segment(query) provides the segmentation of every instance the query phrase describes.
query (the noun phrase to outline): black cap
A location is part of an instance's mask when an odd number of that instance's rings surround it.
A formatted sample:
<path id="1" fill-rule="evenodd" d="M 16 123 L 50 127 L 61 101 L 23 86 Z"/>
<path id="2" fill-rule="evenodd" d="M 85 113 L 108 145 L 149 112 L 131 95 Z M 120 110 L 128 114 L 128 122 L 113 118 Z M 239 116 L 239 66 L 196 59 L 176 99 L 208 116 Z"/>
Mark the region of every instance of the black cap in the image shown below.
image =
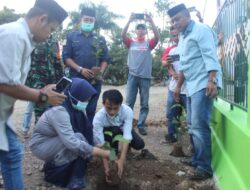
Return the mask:
<path id="1" fill-rule="evenodd" d="M 68 15 L 68 14 L 56 1 L 52 0 L 36 0 L 34 7 L 37 7 L 42 9 L 46 11 L 51 18 L 57 21 L 61 24 L 63 21 Z"/>
<path id="2" fill-rule="evenodd" d="M 82 17 L 84 15 L 92 17 L 96 17 L 96 12 L 94 8 L 84 7 L 83 9 L 82 7 L 81 13 Z"/>
<path id="3" fill-rule="evenodd" d="M 176 14 L 184 10 L 187 10 L 186 6 L 183 4 L 178 4 L 180 5 L 176 5 L 176 6 L 172 8 L 167 11 L 168 15 L 171 17 L 175 16 Z"/>
<path id="4" fill-rule="evenodd" d="M 146 30 L 146 25 L 144 24 L 140 24 L 136 25 L 136 27 L 137 31 L 138 29 L 142 29 Z"/>

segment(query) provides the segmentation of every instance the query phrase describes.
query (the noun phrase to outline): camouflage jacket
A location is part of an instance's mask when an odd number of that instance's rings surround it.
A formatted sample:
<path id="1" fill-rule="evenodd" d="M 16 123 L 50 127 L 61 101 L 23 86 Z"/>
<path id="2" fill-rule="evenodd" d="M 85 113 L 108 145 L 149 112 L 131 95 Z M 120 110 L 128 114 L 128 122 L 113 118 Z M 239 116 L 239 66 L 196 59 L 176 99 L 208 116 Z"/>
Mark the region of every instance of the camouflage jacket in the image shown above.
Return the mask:
<path id="1" fill-rule="evenodd" d="M 58 43 L 53 37 L 50 37 L 47 41 L 42 43 L 38 44 L 34 50 L 31 55 L 31 65 L 29 73 L 26 81 L 26 85 L 32 88 L 40 89 L 47 85 L 48 84 L 54 84 L 58 82 L 63 75 L 63 71 L 60 56 L 60 51 Z M 46 109 L 50 105 L 46 104 L 42 106 L 38 106 L 34 103 L 34 109 L 36 118 L 36 122 L 38 119 Z"/>

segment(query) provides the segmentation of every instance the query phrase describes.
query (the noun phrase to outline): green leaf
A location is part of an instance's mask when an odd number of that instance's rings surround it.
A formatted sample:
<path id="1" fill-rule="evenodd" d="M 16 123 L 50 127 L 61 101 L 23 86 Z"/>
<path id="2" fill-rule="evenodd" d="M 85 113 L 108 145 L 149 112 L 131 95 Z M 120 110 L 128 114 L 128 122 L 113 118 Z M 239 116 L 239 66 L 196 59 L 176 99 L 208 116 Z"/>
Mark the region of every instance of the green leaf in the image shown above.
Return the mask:
<path id="1" fill-rule="evenodd" d="M 119 142 L 130 143 L 130 140 L 124 139 L 122 135 L 116 135 L 113 139 L 112 141 L 113 143 L 117 141 Z"/>
<path id="2" fill-rule="evenodd" d="M 113 161 L 117 159 L 117 157 L 114 149 L 113 148 L 110 150 L 109 159 L 111 161 Z"/>
<path id="3" fill-rule="evenodd" d="M 111 149 L 111 146 L 109 142 L 105 142 L 103 146 L 104 149 L 109 150 Z"/>
<path id="4" fill-rule="evenodd" d="M 107 135 L 112 137 L 113 133 L 110 131 L 106 131 L 105 130 L 104 135 Z"/>

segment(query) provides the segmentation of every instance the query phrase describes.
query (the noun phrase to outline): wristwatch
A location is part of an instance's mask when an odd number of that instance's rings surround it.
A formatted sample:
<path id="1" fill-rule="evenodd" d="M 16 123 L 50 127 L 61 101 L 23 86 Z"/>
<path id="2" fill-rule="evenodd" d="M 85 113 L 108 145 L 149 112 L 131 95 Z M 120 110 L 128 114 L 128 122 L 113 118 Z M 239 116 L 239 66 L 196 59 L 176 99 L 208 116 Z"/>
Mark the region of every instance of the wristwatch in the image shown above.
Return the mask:
<path id="1" fill-rule="evenodd" d="M 218 78 L 214 77 L 208 80 L 210 81 L 207 82 L 210 82 L 214 84 L 215 85 L 217 85 L 217 79 Z"/>
<path id="2" fill-rule="evenodd" d="M 42 105 L 48 101 L 48 95 L 46 93 L 41 90 L 39 92 L 38 100 L 37 104 L 40 105 Z"/>
<path id="3" fill-rule="evenodd" d="M 77 72 L 80 73 L 81 73 L 81 70 L 84 69 L 80 66 L 77 68 Z"/>

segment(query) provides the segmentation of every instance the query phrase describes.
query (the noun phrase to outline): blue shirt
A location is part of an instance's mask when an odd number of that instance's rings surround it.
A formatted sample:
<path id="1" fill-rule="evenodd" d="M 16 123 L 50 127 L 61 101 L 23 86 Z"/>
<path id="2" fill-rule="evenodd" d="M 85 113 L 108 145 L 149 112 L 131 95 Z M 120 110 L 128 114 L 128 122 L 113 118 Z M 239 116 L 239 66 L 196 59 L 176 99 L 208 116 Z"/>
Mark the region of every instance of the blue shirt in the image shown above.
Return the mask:
<path id="1" fill-rule="evenodd" d="M 217 86 L 220 88 L 222 87 L 222 76 L 221 67 L 218 61 L 217 54 L 217 48 L 216 44 L 217 39 L 215 34 L 210 27 L 204 24 L 191 21 L 188 25 L 184 32 L 181 33 L 179 43 L 178 45 L 180 53 L 180 61 L 181 65 L 180 70 L 183 71 L 187 85 L 187 95 L 190 96 L 199 91 L 207 87 L 209 76 L 209 71 L 217 71 L 216 77 L 218 82 Z"/>
<path id="2" fill-rule="evenodd" d="M 69 58 L 73 59 L 75 63 L 84 68 L 90 69 L 95 66 L 99 66 L 101 62 L 105 61 L 108 62 L 109 60 L 108 49 L 107 47 L 105 38 L 101 36 L 98 36 L 94 33 L 93 32 L 89 34 L 89 36 L 84 35 L 81 31 L 76 31 L 69 33 L 67 36 L 67 40 L 66 44 L 63 48 L 63 54 L 62 52 L 63 59 L 64 61 Z M 70 73 L 71 77 L 79 77 L 83 78 L 83 76 L 78 73 L 77 72 L 77 71 L 71 68 Z"/>

